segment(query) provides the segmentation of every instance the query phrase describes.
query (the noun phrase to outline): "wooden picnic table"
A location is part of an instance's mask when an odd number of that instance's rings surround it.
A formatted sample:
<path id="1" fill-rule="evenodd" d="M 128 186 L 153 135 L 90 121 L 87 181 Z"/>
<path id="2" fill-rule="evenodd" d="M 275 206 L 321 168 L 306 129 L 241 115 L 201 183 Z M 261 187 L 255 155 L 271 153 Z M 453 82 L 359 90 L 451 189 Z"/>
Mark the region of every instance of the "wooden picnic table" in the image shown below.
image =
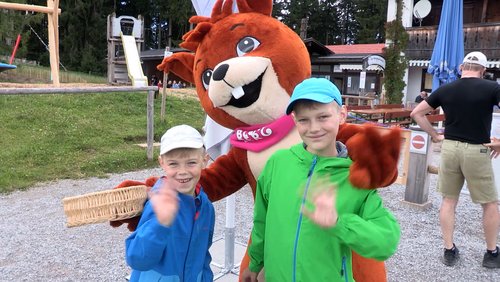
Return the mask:
<path id="1" fill-rule="evenodd" d="M 346 106 L 353 105 L 368 105 L 370 106 L 374 103 L 372 102 L 376 99 L 373 97 L 362 96 L 348 95 L 341 95 L 342 98 L 344 102 L 343 102 Z"/>
<path id="2" fill-rule="evenodd" d="M 412 110 L 411 109 L 403 108 L 379 108 L 375 109 L 365 109 L 349 110 L 347 111 L 355 114 L 367 120 L 372 121 L 377 121 L 377 123 L 379 119 L 382 119 L 382 123 L 386 123 L 386 118 L 387 114 L 407 114 L 409 118 L 409 116 Z"/>

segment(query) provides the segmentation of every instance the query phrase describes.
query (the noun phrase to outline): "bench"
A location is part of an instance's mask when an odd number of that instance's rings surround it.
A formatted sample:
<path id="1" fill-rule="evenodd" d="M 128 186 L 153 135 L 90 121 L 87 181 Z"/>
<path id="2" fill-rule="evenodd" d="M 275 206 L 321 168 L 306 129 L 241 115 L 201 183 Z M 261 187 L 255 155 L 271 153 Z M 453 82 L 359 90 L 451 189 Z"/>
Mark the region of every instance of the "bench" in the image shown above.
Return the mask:
<path id="1" fill-rule="evenodd" d="M 401 112 L 391 112 L 385 113 L 384 118 L 384 125 L 394 126 L 403 127 L 409 127 L 409 126 L 412 122 L 410 115 L 411 112 L 407 111 L 403 111 Z"/>
<path id="2" fill-rule="evenodd" d="M 349 95 L 341 95 L 343 102 L 343 104 L 347 106 L 354 105 L 359 105 L 357 106 L 366 105 L 370 106 L 373 104 L 374 98 L 372 97 L 363 96 Z"/>
<path id="3" fill-rule="evenodd" d="M 430 114 L 426 115 L 427 120 L 432 124 L 430 125 L 436 126 L 441 122 L 445 121 L 445 115 L 443 114 Z"/>
<path id="4" fill-rule="evenodd" d="M 378 114 L 379 115 L 365 115 L 361 114 L 353 113 L 350 111 L 365 110 L 371 110 L 373 106 L 367 105 L 346 105 L 346 106 L 348 113 L 348 117 L 346 121 L 346 122 L 353 123 L 362 123 L 357 119 L 360 119 L 372 122 L 377 122 L 381 117 L 382 119 L 382 115 Z"/>
<path id="5" fill-rule="evenodd" d="M 401 108 L 404 107 L 400 104 L 379 104 L 374 106 L 374 109 L 388 109 L 397 108 Z"/>

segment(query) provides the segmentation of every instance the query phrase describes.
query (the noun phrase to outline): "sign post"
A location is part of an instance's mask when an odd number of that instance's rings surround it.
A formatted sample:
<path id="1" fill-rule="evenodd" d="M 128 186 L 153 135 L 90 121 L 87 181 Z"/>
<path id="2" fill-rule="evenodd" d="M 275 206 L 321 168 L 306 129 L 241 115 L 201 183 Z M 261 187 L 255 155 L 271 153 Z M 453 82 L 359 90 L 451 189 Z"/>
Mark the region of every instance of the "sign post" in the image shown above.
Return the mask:
<path id="1" fill-rule="evenodd" d="M 429 179 L 428 166 L 430 162 L 432 151 L 431 137 L 425 132 L 420 130 L 420 128 L 411 128 L 412 130 L 410 140 L 410 152 L 409 167 L 406 187 L 404 200 L 403 202 L 420 209 L 426 209 L 432 205 L 428 199 L 429 187 Z"/>
<path id="2" fill-rule="evenodd" d="M 361 93 L 363 94 L 365 93 L 366 77 L 366 71 L 361 71 L 360 73 L 360 77 L 359 88 L 361 89 Z"/>

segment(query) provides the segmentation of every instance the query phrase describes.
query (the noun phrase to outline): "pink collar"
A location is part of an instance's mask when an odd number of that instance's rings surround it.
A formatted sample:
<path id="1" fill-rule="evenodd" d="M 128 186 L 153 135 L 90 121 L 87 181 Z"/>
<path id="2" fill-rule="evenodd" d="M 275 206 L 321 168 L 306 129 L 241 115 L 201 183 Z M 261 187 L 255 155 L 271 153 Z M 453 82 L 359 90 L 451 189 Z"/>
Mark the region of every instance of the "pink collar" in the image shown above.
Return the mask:
<path id="1" fill-rule="evenodd" d="M 293 129 L 295 125 L 291 117 L 291 116 L 286 115 L 268 124 L 253 125 L 248 127 L 236 128 L 229 138 L 232 146 L 254 152 L 259 152 L 270 147 L 281 140 Z"/>

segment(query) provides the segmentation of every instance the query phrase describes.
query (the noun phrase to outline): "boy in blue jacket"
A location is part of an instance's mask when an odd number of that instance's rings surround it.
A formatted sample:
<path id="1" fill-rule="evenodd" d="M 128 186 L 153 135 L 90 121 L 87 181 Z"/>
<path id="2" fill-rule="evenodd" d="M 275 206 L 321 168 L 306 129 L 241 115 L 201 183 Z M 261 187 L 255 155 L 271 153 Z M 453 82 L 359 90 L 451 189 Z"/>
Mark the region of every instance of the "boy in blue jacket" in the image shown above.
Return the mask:
<path id="1" fill-rule="evenodd" d="M 186 125 L 180 125 L 171 128 L 162 136 L 160 150 L 159 163 L 166 174 L 155 183 L 151 190 L 136 231 L 126 241 L 126 261 L 133 270 L 129 281 L 213 281 L 213 274 L 210 268 L 211 257 L 209 251 L 212 241 L 214 226 L 214 207 L 201 187 L 197 185 L 202 170 L 206 165 L 208 158 L 203 145 L 202 135 L 195 129 Z"/>

